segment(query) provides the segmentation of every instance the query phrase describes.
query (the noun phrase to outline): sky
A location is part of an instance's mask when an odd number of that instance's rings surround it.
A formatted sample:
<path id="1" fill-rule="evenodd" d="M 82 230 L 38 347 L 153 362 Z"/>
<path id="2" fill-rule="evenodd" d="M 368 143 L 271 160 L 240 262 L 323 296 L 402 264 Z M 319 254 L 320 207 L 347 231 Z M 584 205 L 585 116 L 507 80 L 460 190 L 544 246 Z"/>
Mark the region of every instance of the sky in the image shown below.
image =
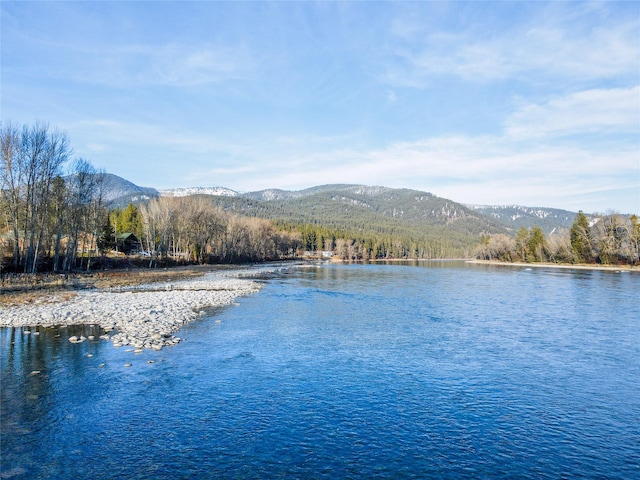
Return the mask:
<path id="1" fill-rule="evenodd" d="M 1 121 L 32 125 L 38 120 L 66 132 L 76 157 L 142 186 L 159 188 L 222 186 L 243 192 L 274 188 L 296 190 L 335 182 L 418 189 L 465 204 L 542 206 L 589 212 L 640 213 L 640 2 L 366 2 L 320 2 L 22 1 L 1 1 Z"/>

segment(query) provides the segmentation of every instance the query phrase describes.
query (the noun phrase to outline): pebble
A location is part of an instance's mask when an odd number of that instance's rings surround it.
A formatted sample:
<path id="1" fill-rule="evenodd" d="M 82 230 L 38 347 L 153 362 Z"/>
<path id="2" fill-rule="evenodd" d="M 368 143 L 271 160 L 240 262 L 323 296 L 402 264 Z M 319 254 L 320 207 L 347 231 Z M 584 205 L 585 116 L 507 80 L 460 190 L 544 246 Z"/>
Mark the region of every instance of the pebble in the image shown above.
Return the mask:
<path id="1" fill-rule="evenodd" d="M 104 340 L 110 340 L 114 347 L 129 346 L 134 350 L 147 349 L 159 350 L 166 346 L 177 345 L 182 339 L 172 335 L 184 325 L 201 317 L 198 313 L 210 307 L 230 305 L 240 296 L 255 293 L 262 287 L 259 283 L 245 279 L 210 274 L 200 278 L 179 282 L 173 282 L 169 289 L 159 285 L 135 287 L 135 295 L 132 289 L 109 289 L 98 291 L 82 291 L 73 299 L 56 303 L 34 304 L 1 308 L 0 327 L 29 327 L 58 325 L 62 328 L 72 324 L 98 325 L 107 332 L 115 330 L 115 334 L 99 336 Z M 88 339 L 83 336 L 71 336 L 68 340 L 72 343 L 79 343 Z M 27 329 L 24 334 L 37 333 Z M 88 340 L 95 339 L 92 334 Z"/>

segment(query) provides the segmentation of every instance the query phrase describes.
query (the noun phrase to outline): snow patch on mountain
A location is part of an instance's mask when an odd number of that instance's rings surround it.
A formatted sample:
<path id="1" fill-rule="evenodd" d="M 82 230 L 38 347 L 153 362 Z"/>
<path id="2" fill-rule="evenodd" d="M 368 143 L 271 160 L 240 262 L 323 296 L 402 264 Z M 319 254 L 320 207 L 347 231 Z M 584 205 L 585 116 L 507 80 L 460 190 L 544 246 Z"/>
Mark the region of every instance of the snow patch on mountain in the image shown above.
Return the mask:
<path id="1" fill-rule="evenodd" d="M 238 192 L 232 190 L 224 187 L 181 187 L 183 188 L 164 189 L 159 191 L 160 196 L 171 197 L 183 197 L 193 195 L 207 195 L 231 197 L 238 197 Z"/>

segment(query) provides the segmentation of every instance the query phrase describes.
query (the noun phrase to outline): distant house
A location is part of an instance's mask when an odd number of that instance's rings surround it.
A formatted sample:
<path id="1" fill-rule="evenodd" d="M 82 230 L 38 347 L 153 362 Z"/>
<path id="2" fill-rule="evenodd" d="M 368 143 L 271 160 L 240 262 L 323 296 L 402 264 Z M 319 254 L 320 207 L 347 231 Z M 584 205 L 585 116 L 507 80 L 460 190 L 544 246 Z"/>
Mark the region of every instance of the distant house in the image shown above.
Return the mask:
<path id="1" fill-rule="evenodd" d="M 117 250 L 123 253 L 128 254 L 139 251 L 141 248 L 141 243 L 134 233 L 128 232 L 117 235 Z"/>

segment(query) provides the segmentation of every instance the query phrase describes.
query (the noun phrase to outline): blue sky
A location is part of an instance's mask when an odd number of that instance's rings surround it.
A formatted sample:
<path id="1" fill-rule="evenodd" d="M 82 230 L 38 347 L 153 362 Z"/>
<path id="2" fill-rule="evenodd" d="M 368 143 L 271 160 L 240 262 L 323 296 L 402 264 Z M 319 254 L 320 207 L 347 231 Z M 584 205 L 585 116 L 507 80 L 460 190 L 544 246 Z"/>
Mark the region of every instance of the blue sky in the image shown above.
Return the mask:
<path id="1" fill-rule="evenodd" d="M 329 183 L 352 183 L 421 189 L 462 203 L 543 206 L 597 212 L 640 213 L 640 2 L 111 2 L 4 2 L 1 6 L 1 120 L 31 124 L 40 119 L 67 132 L 76 156 L 139 185 L 157 187 L 222 186 L 245 192 L 269 188 L 298 189 Z"/>

